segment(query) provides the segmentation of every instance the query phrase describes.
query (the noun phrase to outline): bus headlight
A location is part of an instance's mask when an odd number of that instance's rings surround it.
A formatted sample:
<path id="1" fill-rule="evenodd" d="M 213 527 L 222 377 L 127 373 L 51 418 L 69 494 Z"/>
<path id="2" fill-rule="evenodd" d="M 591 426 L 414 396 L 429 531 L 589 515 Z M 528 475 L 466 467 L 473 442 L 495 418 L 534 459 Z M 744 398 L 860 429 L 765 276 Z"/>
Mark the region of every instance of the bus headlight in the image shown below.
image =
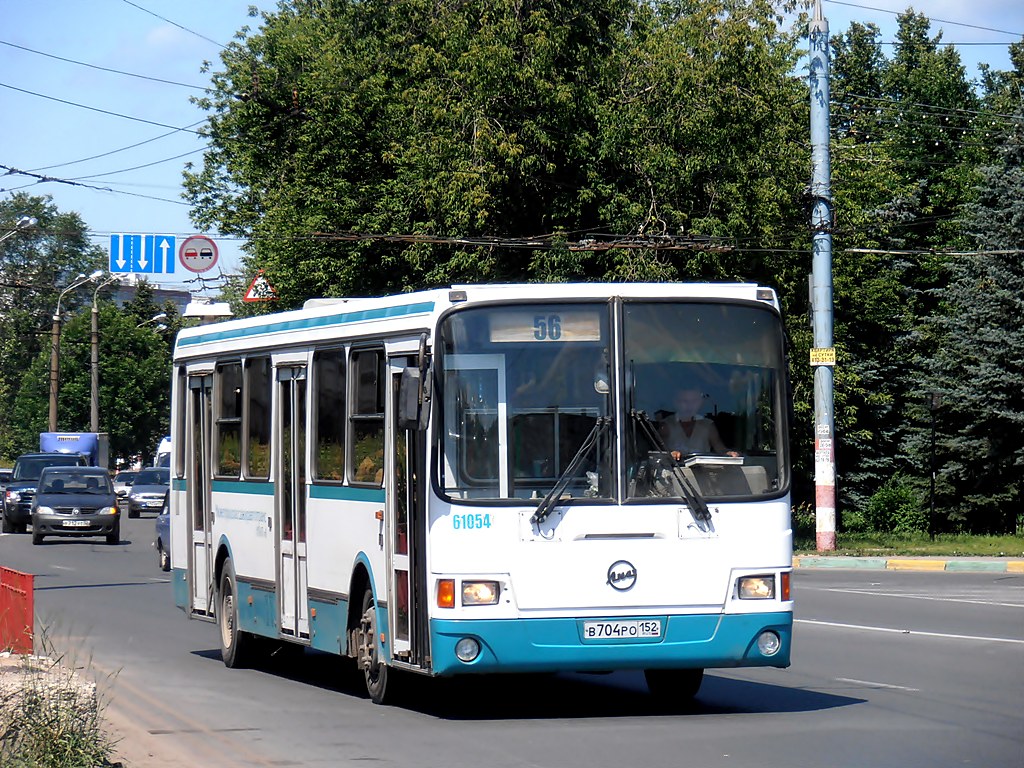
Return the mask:
<path id="1" fill-rule="evenodd" d="M 497 604 L 500 591 L 499 583 L 495 581 L 464 581 L 462 584 L 462 606 L 475 605 L 492 605 Z"/>
<path id="2" fill-rule="evenodd" d="M 479 642 L 475 639 L 470 637 L 464 637 L 457 642 L 455 648 L 455 654 L 458 659 L 466 664 L 476 659 L 481 650 Z"/>
<path id="3" fill-rule="evenodd" d="M 775 579 L 774 575 L 760 575 L 756 576 L 747 576 L 738 578 L 738 585 L 737 594 L 740 599 L 773 599 L 775 596 Z"/>
<path id="4" fill-rule="evenodd" d="M 778 635 L 774 631 L 766 630 L 761 633 L 757 639 L 757 646 L 762 655 L 767 657 L 775 655 L 781 649 L 781 641 Z"/>

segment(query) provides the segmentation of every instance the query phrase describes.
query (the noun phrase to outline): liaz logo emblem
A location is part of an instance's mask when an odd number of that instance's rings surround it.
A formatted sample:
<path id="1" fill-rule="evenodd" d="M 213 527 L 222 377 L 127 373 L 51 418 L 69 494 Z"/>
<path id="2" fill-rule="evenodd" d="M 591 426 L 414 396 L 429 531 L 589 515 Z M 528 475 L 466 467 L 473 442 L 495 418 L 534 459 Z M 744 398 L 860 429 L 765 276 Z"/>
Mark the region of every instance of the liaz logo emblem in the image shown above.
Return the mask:
<path id="1" fill-rule="evenodd" d="M 607 573 L 607 584 L 617 591 L 628 591 L 635 585 L 637 578 L 637 570 L 630 561 L 620 560 L 609 566 Z"/>

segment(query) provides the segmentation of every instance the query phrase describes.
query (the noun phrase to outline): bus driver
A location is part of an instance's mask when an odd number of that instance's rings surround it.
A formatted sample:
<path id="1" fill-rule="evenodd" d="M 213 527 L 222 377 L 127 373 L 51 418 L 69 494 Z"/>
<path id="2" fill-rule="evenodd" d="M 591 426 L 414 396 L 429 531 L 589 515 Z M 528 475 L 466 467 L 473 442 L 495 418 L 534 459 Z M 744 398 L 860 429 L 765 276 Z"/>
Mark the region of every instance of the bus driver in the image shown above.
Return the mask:
<path id="1" fill-rule="evenodd" d="M 717 453 L 735 457 L 740 456 L 738 452 L 728 449 L 722 440 L 713 421 L 705 418 L 699 414 L 704 396 L 699 390 L 692 388 L 685 388 L 677 392 L 674 403 L 676 410 L 660 422 L 659 429 L 666 446 L 675 460 L 679 461 L 684 455 L 710 453 Z"/>

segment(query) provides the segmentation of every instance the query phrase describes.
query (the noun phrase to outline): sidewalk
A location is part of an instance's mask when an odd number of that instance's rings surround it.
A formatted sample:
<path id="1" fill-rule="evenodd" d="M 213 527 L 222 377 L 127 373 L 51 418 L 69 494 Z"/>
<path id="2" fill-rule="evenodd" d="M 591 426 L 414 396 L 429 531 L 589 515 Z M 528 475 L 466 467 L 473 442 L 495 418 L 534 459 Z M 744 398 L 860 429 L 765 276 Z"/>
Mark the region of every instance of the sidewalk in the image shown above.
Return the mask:
<path id="1" fill-rule="evenodd" d="M 989 557 L 871 557 L 796 555 L 793 559 L 793 568 L 877 569 L 882 570 L 970 572 L 1016 573 L 1024 574 L 1024 559 Z"/>

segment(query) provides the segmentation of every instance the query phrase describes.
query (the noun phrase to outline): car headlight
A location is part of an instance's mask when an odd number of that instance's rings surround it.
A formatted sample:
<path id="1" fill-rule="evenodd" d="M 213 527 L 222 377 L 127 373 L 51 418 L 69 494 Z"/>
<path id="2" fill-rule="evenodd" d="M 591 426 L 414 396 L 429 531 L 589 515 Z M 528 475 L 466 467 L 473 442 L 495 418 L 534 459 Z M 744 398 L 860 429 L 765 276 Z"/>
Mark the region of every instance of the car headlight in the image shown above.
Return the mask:
<path id="1" fill-rule="evenodd" d="M 8 502 L 15 503 L 20 500 L 20 493 L 17 491 L 6 491 L 6 498 Z"/>
<path id="2" fill-rule="evenodd" d="M 38 514 L 49 515 L 55 515 L 56 513 L 54 509 L 46 506 L 39 506 L 35 509 Z"/>
<path id="3" fill-rule="evenodd" d="M 498 581 L 464 581 L 462 584 L 462 605 L 492 605 L 497 603 L 500 592 Z"/>
<path id="4" fill-rule="evenodd" d="M 740 599 L 774 599 L 775 595 L 775 575 L 770 575 L 747 576 L 738 578 L 738 585 L 737 594 Z"/>
<path id="5" fill-rule="evenodd" d="M 104 507 L 97 510 L 97 515 L 114 515 L 118 514 L 117 506 L 107 506 L 109 507 Z"/>

